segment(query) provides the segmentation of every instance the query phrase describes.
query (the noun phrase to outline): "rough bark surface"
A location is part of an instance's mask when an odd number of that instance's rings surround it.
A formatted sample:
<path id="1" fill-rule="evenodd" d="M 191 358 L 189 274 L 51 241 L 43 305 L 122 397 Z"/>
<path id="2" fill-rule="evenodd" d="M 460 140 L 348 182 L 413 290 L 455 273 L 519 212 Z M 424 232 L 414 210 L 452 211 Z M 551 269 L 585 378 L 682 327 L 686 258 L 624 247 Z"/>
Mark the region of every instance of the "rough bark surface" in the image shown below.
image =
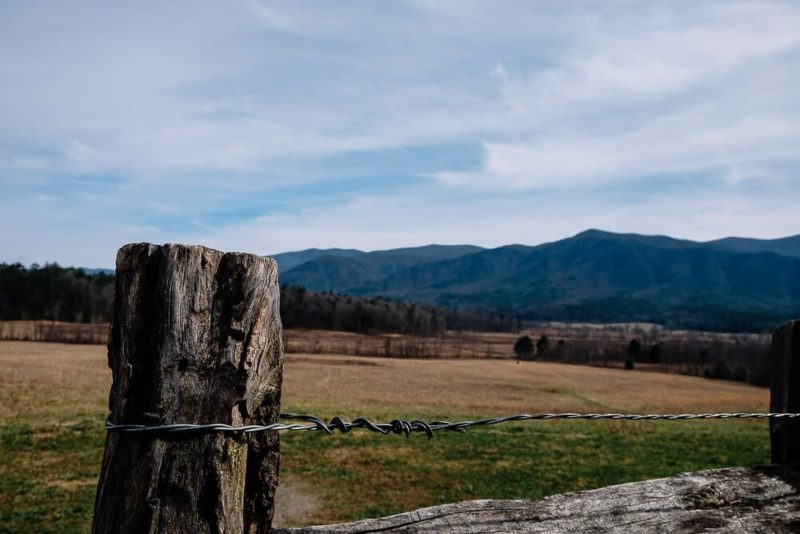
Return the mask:
<path id="1" fill-rule="evenodd" d="M 246 254 L 222 252 L 198 246 L 134 244 L 121 248 L 117 256 L 114 316 L 107 352 L 114 379 L 109 399 L 111 421 L 122 424 L 221 423 L 236 425 L 276 423 L 279 411 L 283 357 L 276 262 L 270 259 Z M 278 482 L 279 440 L 277 432 L 240 436 L 211 433 L 171 438 L 112 432 L 108 434 L 95 505 L 93 532 L 142 533 L 169 532 L 217 533 L 269 532 L 274 494 Z"/>
<path id="2" fill-rule="evenodd" d="M 771 351 L 772 368 L 771 373 L 771 412 L 796 413 L 800 412 L 800 321 L 793 321 L 773 331 Z M 772 463 L 800 463 L 800 421 L 791 419 L 771 419 L 770 424 Z"/>
<path id="3" fill-rule="evenodd" d="M 357 533 L 378 532 L 447 532 L 464 533 L 519 532 L 575 533 L 582 532 L 665 532 L 767 532 L 776 533 L 800 531 L 800 467 L 794 465 L 754 468 L 733 468 L 687 473 L 667 478 L 607 487 L 591 491 L 562 494 L 538 500 L 477 500 L 432 507 L 379 519 L 371 519 L 344 524 L 275 531 L 284 533 L 315 532 Z"/>

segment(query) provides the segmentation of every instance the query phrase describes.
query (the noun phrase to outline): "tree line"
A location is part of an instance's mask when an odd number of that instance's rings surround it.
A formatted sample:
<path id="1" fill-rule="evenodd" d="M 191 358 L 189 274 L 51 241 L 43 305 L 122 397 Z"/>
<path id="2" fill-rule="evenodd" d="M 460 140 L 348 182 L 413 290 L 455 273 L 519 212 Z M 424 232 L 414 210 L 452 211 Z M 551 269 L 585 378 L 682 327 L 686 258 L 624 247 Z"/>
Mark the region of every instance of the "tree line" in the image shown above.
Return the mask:
<path id="1" fill-rule="evenodd" d="M 552 341 L 545 333 L 537 338 L 526 335 L 520 336 L 513 345 L 513 350 L 518 360 L 533 360 L 601 366 L 623 367 L 628 370 L 647 369 L 717 379 L 740 381 L 767 387 L 770 379 L 769 358 L 770 346 L 768 340 L 756 339 L 743 341 L 736 339 L 725 341 L 721 339 L 710 341 L 702 341 L 691 337 L 647 340 L 632 337 L 628 342 L 575 339 Z"/>
<path id="2" fill-rule="evenodd" d="M 379 297 L 371 298 L 350 296 L 331 292 L 314 292 L 300 286 L 288 286 L 284 284 L 281 288 L 281 315 L 284 328 L 301 328 L 348 331 L 362 333 L 398 333 L 423 336 L 435 335 L 447 330 L 462 330 L 512 332 L 519 328 L 519 322 L 515 317 L 499 314 L 493 314 L 479 310 L 437 307 Z"/>
<path id="3" fill-rule="evenodd" d="M 88 273 L 81 269 L 61 267 L 55 263 L 42 266 L 35 264 L 28 268 L 18 263 L 13 264 L 0 264 L 0 320 L 47 320 L 86 323 L 102 323 L 110 321 L 113 300 L 114 284 L 114 276 L 103 273 Z"/>
<path id="4" fill-rule="evenodd" d="M 365 333 L 401 333 L 413 335 L 434 335 L 446 330 L 512 331 L 520 326 L 515 318 L 499 314 L 492 314 L 478 310 L 435 307 L 383 298 L 368 298 L 343 295 L 330 292 L 316 292 L 284 284 L 280 289 L 282 322 L 285 328 L 299 328 L 337 330 Z M 85 323 L 107 323 L 111 321 L 114 289 L 114 276 L 103 272 L 91 273 L 78 268 L 62 267 L 56 263 L 26 267 L 18 263 L 4 264 L 0 265 L 0 320 L 46 320 Z"/>

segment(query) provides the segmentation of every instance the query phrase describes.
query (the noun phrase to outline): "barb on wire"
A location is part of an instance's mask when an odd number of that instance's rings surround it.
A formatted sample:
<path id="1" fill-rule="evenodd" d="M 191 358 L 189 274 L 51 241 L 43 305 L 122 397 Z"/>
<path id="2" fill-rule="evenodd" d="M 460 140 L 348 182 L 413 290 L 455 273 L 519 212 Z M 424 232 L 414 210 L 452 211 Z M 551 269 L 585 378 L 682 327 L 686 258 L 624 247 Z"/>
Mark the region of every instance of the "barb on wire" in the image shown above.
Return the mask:
<path id="1" fill-rule="evenodd" d="M 730 419 L 761 419 L 800 418 L 800 413 L 764 413 L 738 412 L 729 413 L 672 414 L 560 413 L 522 414 L 486 419 L 451 422 L 446 420 L 430 422 L 418 420 L 407 421 L 402 419 L 395 419 L 387 423 L 374 422 L 362 417 L 348 422 L 337 416 L 326 422 L 322 419 L 312 415 L 287 413 L 280 414 L 279 419 L 300 421 L 304 423 L 275 423 L 264 425 L 233 426 L 219 423 L 205 424 L 187 424 L 183 423 L 158 425 L 124 424 L 116 424 L 110 421 L 105 422 L 107 431 L 167 435 L 216 432 L 245 434 L 267 431 L 321 431 L 331 435 L 337 430 L 344 435 L 355 429 L 362 429 L 382 434 L 404 434 L 407 438 L 413 433 L 423 432 L 430 440 L 437 431 L 465 432 L 469 428 L 479 426 L 491 426 L 508 422 L 566 419 L 599 420 L 603 419 L 639 421 L 660 420 L 674 421 L 681 420 Z"/>

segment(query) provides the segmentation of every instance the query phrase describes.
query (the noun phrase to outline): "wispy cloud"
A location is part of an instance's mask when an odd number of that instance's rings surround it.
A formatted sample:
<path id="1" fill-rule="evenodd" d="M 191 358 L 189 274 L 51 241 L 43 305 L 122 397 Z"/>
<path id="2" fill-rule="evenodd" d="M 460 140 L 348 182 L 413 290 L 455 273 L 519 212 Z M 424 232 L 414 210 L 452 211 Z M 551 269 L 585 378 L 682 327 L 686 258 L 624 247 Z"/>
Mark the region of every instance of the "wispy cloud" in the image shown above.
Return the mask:
<path id="1" fill-rule="evenodd" d="M 0 224 L 14 230 L 0 236 L 0 260 L 56 261 L 108 265 L 114 248 L 126 240 L 190 240 L 267 252 L 330 244 L 371 248 L 427 242 L 539 242 L 593 226 L 700 237 L 738 233 L 773 235 L 793 232 L 783 206 L 800 200 L 797 170 L 800 159 L 800 100 L 795 95 L 800 76 L 800 7 L 790 2 L 686 2 L 649 4 L 564 2 L 537 4 L 519 1 L 277 3 L 253 0 L 234 4 L 188 1 L 142 5 L 88 1 L 73 3 L 4 2 L 0 8 L 0 193 L 3 197 Z M 705 226 L 681 225 L 676 214 L 699 212 Z M 777 206 L 767 218 L 750 217 L 771 202 Z"/>
<path id="2" fill-rule="evenodd" d="M 506 187 L 510 189 L 595 186 L 645 176 L 710 171 L 731 176 L 767 176 L 766 170 L 775 165 L 800 162 L 797 142 L 800 137 L 800 107 L 793 91 L 800 55 L 800 13 L 787 4 L 755 4 L 708 4 L 685 13 L 665 12 L 661 6 L 634 12 L 608 10 L 619 19 L 601 16 L 599 21 L 575 32 L 575 43 L 553 66 L 512 76 L 503 68 L 504 96 L 509 111 L 507 132 L 493 131 L 484 145 L 484 165 L 473 172 L 441 172 L 436 175 L 445 183 L 485 188 Z"/>

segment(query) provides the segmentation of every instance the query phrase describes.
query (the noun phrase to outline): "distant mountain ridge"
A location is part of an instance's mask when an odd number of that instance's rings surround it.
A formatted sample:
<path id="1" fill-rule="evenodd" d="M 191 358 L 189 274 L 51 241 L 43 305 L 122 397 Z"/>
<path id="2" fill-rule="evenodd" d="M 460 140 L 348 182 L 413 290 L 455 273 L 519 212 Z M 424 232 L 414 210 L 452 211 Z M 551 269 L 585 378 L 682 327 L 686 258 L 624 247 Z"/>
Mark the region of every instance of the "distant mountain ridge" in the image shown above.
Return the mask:
<path id="1" fill-rule="evenodd" d="M 738 252 L 771 252 L 782 255 L 800 258 L 800 235 L 770 240 L 746 238 L 732 237 L 711 241 L 707 243 L 717 248 Z"/>
<path id="2" fill-rule="evenodd" d="M 732 238 L 703 242 L 676 239 L 666 236 L 649 236 L 588 230 L 573 237 L 536 246 L 512 245 L 491 249 L 469 246 L 432 246 L 365 253 L 351 250 L 312 250 L 275 256 L 281 267 L 281 282 L 317 290 L 330 290 L 357 295 L 385 296 L 445 306 L 479 307 L 514 314 L 525 319 L 599 321 L 648 320 L 674 325 L 728 329 L 762 329 L 800 312 L 800 236 L 771 240 Z"/>
<path id="3" fill-rule="evenodd" d="M 351 249 L 315 249 L 272 255 L 279 265 L 281 272 L 286 274 L 281 278 L 293 285 L 300 285 L 310 289 L 318 287 L 324 290 L 342 288 L 353 288 L 388 277 L 402 270 L 420 264 L 451 259 L 484 250 L 480 247 L 469 245 L 429 245 L 420 247 L 404 248 L 367 252 Z"/>
<path id="4" fill-rule="evenodd" d="M 300 251 L 277 254 L 270 256 L 278 262 L 280 270 L 284 272 L 288 271 L 297 266 L 316 259 L 323 256 L 331 256 L 352 257 L 367 254 L 357 249 L 340 249 L 336 248 L 328 249 L 323 249 L 313 248 Z"/>

